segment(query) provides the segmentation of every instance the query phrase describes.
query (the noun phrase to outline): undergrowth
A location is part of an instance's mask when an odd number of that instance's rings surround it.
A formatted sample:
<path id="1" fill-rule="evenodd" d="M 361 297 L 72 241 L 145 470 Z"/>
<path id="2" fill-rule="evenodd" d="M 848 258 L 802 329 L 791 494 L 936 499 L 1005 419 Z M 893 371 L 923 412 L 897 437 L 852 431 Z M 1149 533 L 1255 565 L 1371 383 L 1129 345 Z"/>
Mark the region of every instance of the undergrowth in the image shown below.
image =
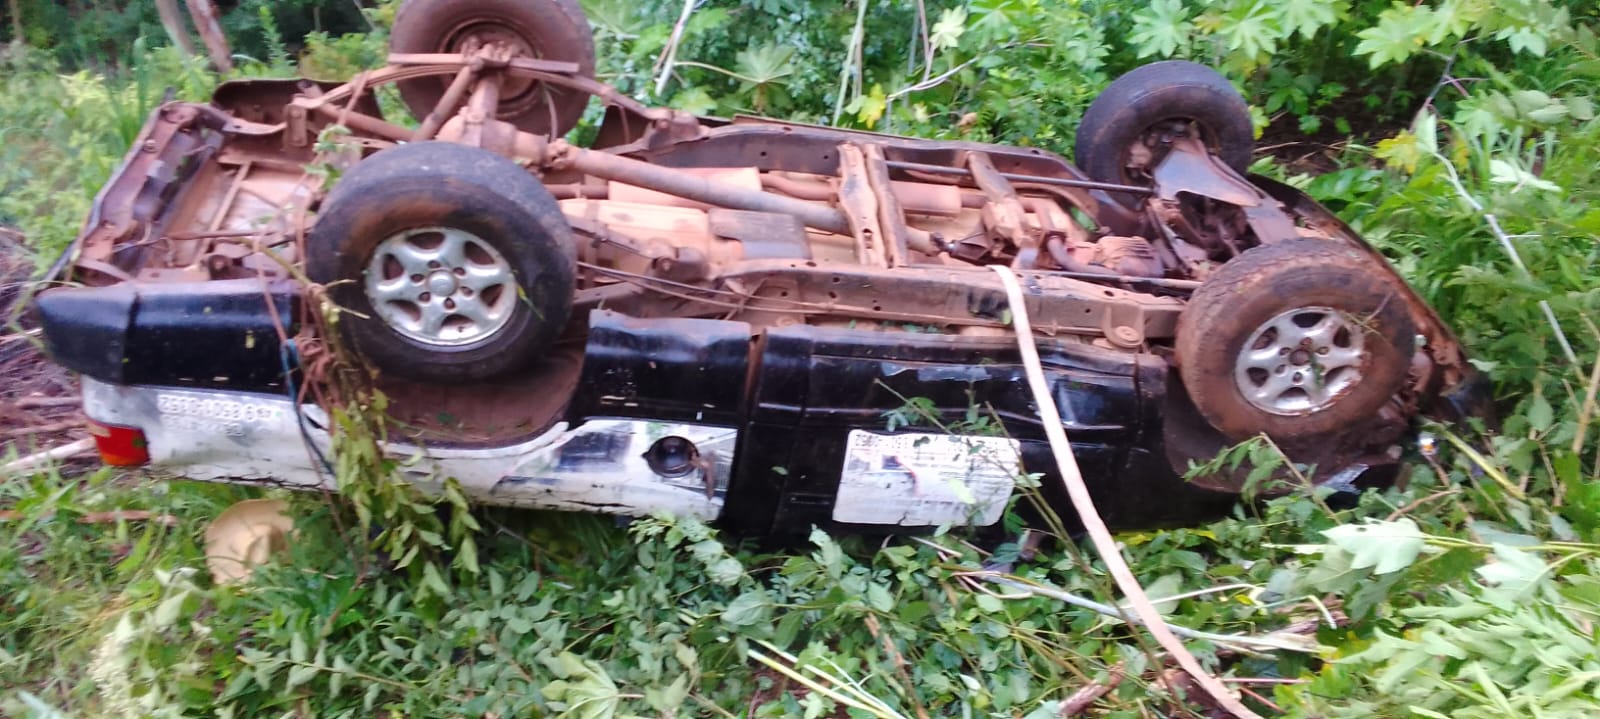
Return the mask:
<path id="1" fill-rule="evenodd" d="M 1504 423 L 1485 433 L 1431 430 L 1399 488 L 1365 494 L 1341 510 L 1307 495 L 1264 500 L 1204 527 L 1122 535 L 1132 566 L 1173 623 L 1212 634 L 1189 645 L 1263 710 L 1296 717 L 1588 717 L 1600 710 L 1600 583 L 1600 445 L 1593 430 L 1600 328 L 1595 327 L 1600 124 L 1590 103 L 1600 86 L 1591 7 L 1551 2 L 1402 4 L 1320 3 L 1045 3 L 987 0 L 930 7 L 926 57 L 881 33 L 863 38 L 856 71 L 816 59 L 843 46 L 856 17 L 812 3 L 755 2 L 696 10 L 685 41 L 684 64 L 661 98 L 701 110 L 758 110 L 924 134 L 1033 142 L 1065 150 L 1071 120 L 1117 66 L 1168 55 L 1218 60 L 1248 92 L 1263 126 L 1284 119 L 1300 132 L 1346 131 L 1361 113 L 1383 111 L 1395 130 L 1319 153 L 1334 169 L 1313 174 L 1263 161 L 1257 168 L 1303 187 L 1377 244 L 1459 333 L 1472 362 L 1492 378 Z M 403 572 L 404 552 L 375 553 L 354 509 L 306 495 L 288 497 L 300 522 L 292 552 L 242 588 L 211 585 L 199 547 L 205 521 L 254 490 L 130 479 L 101 471 L 85 478 L 47 473 L 0 482 L 0 502 L 17 515 L 0 523 L 0 714 L 23 716 L 366 716 L 378 712 L 424 716 L 1055 716 L 1078 688 L 1114 684 L 1092 711 L 1117 718 L 1196 712 L 1121 621 L 1061 596 L 1109 601 L 1104 569 L 1068 541 L 1035 555 L 1007 544 L 988 557 L 957 534 L 885 541 L 814 534 L 805 546 L 770 552 L 733 541 L 698 523 L 648 517 L 622 529 L 609 517 L 480 510 L 447 541 L 441 519 L 388 515 L 436 534 L 438 554 Z M 165 49 L 138 47 L 133 65 L 96 74 L 64 68 L 45 54 L 11 51 L 0 74 L 0 222 L 21 225 L 47 260 L 77 232 L 89 200 L 169 85 L 179 98 L 201 99 L 218 79 Z M 591 2 L 611 78 L 648 96 L 676 3 L 617 3 Z M 377 36 L 312 39 L 306 65 L 339 77 L 371 63 Z M 1260 652 L 1247 641 L 1292 624 L 1317 627 L 1305 651 Z M 294 60 L 280 43 L 241 73 L 287 74 Z M 109 509 L 144 510 L 173 521 L 79 522 L 80 516 Z M 770 33 L 751 35 L 747 12 L 787 9 Z M 1010 569 L 1018 582 L 999 587 L 971 573 L 987 563 Z M 871 22 L 908 22 L 913 5 L 883 2 Z M 365 511 L 413 500 L 371 494 Z M 925 63 L 942 82 L 915 92 Z M 471 567 L 461 560 L 462 536 L 473 536 Z"/>

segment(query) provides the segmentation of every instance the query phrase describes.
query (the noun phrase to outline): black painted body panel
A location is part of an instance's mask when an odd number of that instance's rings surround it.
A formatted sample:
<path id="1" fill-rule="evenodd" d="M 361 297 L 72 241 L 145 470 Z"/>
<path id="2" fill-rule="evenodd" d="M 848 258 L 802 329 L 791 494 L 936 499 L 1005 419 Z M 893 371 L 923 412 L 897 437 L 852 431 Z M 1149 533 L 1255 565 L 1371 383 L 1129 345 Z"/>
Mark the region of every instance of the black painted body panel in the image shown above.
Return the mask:
<path id="1" fill-rule="evenodd" d="M 913 398 L 926 398 L 933 416 L 897 431 L 936 433 L 959 428 L 978 414 L 998 418 L 1007 435 L 1019 441 L 1025 469 L 1044 475 L 1041 492 L 1070 528 L 1074 523 L 1015 346 L 1009 338 L 793 326 L 760 331 L 743 322 L 682 318 L 640 319 L 608 311 L 592 311 L 581 380 L 566 417 L 575 424 L 594 418 L 633 418 L 740 428 L 741 433 L 720 523 L 737 534 L 802 539 L 813 527 L 875 533 L 926 529 L 888 525 L 846 525 L 831 520 L 851 430 L 886 431 L 889 415 Z M 217 387 L 254 392 L 282 387 L 282 359 L 263 287 L 257 279 L 157 285 L 126 283 L 104 288 L 57 289 L 39 295 L 37 306 L 51 354 L 63 365 L 100 380 L 120 384 Z M 1161 445 L 1169 366 L 1160 357 L 1107 350 L 1073 340 L 1039 340 L 1044 369 L 1096 507 L 1112 527 L 1135 528 L 1192 522 L 1224 512 L 1237 497 L 1192 486 L 1175 475 Z M 280 318 L 293 318 L 300 297 L 293 283 L 279 283 L 269 291 Z"/>
<path id="2" fill-rule="evenodd" d="M 267 304 L 269 297 L 282 321 L 291 324 L 298 315 L 299 289 L 295 283 L 245 279 L 174 283 L 126 282 L 104 287 L 57 288 L 40 293 L 35 300 L 47 350 L 57 363 L 90 377 L 110 383 L 183 386 L 215 386 L 244 391 L 271 390 L 281 386 L 284 378 L 279 333 Z M 283 330 L 291 337 L 296 330 L 292 324 Z"/>
<path id="3" fill-rule="evenodd" d="M 752 333 L 747 323 L 689 318 L 638 319 L 607 310 L 590 313 L 590 326 L 578 396 L 573 398 L 571 412 L 575 419 L 591 417 L 631 417 L 735 427 L 741 423 Z"/>

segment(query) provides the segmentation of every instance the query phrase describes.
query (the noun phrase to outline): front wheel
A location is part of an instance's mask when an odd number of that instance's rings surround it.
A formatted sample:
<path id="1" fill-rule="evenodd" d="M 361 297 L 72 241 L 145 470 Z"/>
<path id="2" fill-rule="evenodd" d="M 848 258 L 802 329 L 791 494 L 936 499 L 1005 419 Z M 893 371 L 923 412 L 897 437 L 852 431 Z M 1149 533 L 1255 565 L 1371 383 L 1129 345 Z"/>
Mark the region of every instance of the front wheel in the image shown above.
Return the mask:
<path id="1" fill-rule="evenodd" d="M 307 272 L 311 280 L 328 285 L 333 302 L 354 312 L 341 319 L 340 328 L 359 354 L 387 373 L 422 381 L 456 383 L 491 379 L 525 367 L 561 333 L 570 313 L 575 277 L 575 253 L 570 229 L 553 197 L 527 171 L 499 155 L 477 148 L 441 142 L 423 142 L 387 149 L 357 164 L 331 191 L 308 238 Z"/>
<path id="2" fill-rule="evenodd" d="M 1195 406 L 1214 427 L 1235 441 L 1262 433 L 1282 442 L 1334 435 L 1371 419 L 1405 385 L 1414 348 L 1415 330 L 1405 299 L 1405 289 L 1357 249 L 1326 240 L 1301 238 L 1276 242 L 1248 250 L 1219 269 L 1196 291 L 1179 320 L 1176 350 L 1181 376 Z"/>

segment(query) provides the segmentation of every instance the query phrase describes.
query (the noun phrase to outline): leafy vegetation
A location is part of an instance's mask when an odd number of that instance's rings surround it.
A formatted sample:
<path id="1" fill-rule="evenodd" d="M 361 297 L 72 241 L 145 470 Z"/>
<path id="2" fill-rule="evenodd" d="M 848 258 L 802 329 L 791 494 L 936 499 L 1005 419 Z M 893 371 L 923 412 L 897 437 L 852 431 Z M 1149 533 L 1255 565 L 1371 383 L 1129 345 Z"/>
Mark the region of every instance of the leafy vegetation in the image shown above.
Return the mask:
<path id="1" fill-rule="evenodd" d="M 1110 77 L 1144 60 L 1182 56 L 1216 63 L 1241 85 L 1283 163 L 1262 160 L 1254 168 L 1302 186 L 1378 245 L 1447 319 L 1496 386 L 1505 419 L 1500 431 L 1462 438 L 1435 428 L 1401 487 L 1342 502 L 1307 495 L 1264 500 L 1208 527 L 1123 535 L 1134 568 L 1175 624 L 1206 633 L 1190 645 L 1266 707 L 1294 717 L 1594 716 L 1599 700 L 1600 447 L 1593 430 L 1600 328 L 1596 328 L 1600 125 L 1590 99 L 1600 94 L 1599 12 L 1591 2 L 1450 0 L 1436 2 L 1177 0 L 903 2 L 771 0 L 706 3 L 690 13 L 663 90 L 661 59 L 683 3 L 591 0 L 606 79 L 637 95 L 704 112 L 754 111 L 900 132 L 1025 143 L 1066 151 L 1079 112 Z M 205 522 L 247 490 L 134 480 L 103 472 L 81 478 L 47 473 L 0 483 L 0 501 L 19 515 L 0 524 L 0 687 L 0 712 L 18 716 L 367 715 L 375 711 L 424 715 L 1054 716 L 1077 688 L 1114 683 L 1093 711 L 1122 718 L 1192 711 L 1132 630 L 1078 599 L 1115 603 L 1102 567 L 1066 541 L 1035 555 L 1012 543 L 986 555 L 956 535 L 881 543 L 815 534 L 808 545 L 776 552 L 729 542 L 701 524 L 652 517 L 618 529 L 609 518 L 535 513 L 479 512 L 475 548 L 462 547 L 464 523 L 390 514 L 457 550 L 415 560 L 433 573 L 393 571 L 406 557 L 348 550 L 368 544 L 350 504 L 296 495 L 301 533 L 291 555 L 242 588 L 211 585 L 198 546 Z M 169 48 L 145 3 L 22 3 L 28 47 L 11 46 L 0 69 L 0 222 L 22 226 L 42 256 L 51 257 L 78 230 L 90 198 L 168 87 L 184 99 L 203 98 L 219 79 Z M 382 33 L 340 36 L 357 18 L 320 36 L 304 25 L 306 3 L 239 2 L 227 16 L 247 74 L 347 75 L 381 57 Z M 1262 652 L 1254 640 L 1303 621 L 1321 624 L 1304 651 Z M 174 517 L 174 522 L 79 523 L 84 514 L 115 508 Z M 1268 466 L 1280 460 L 1270 446 L 1254 442 L 1218 460 Z M 1014 567 L 1005 586 L 972 573 L 985 565 Z M 58 8 L 79 22 L 54 22 L 35 8 Z M 97 15 L 134 18 L 119 26 L 83 21 Z M 406 501 L 372 494 L 365 511 Z M 914 422 L 915 403 L 884 422 Z"/>

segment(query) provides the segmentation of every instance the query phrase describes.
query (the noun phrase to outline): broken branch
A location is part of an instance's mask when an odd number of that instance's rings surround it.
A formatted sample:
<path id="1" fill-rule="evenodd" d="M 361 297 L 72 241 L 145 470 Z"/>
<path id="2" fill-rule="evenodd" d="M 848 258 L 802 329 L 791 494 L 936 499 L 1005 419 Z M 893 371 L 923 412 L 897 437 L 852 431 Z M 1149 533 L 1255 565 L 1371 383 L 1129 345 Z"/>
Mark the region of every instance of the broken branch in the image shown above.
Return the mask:
<path id="1" fill-rule="evenodd" d="M 187 0 L 187 4 L 198 32 L 207 48 L 212 63 L 219 72 L 225 74 L 233 71 L 232 53 L 217 17 L 215 8 L 210 0 Z"/>
<path id="2" fill-rule="evenodd" d="M 29 455 L 0 466 L 0 476 L 7 476 L 30 470 L 41 464 L 48 462 L 70 458 L 89 451 L 94 445 L 92 438 L 85 438 L 59 447 Z"/>
<path id="3" fill-rule="evenodd" d="M 81 397 L 75 396 L 65 397 L 25 397 L 15 401 L 14 406 L 19 409 L 30 409 L 69 406 L 76 406 L 82 402 Z"/>
<path id="4" fill-rule="evenodd" d="M 1120 684 L 1125 676 L 1125 663 L 1119 662 L 1111 668 L 1108 676 L 1104 681 L 1092 683 L 1076 691 L 1061 704 L 1057 714 L 1061 717 L 1072 717 L 1082 713 L 1102 697 Z"/>
<path id="5" fill-rule="evenodd" d="M 671 33 L 666 47 L 659 61 L 659 74 L 655 89 L 656 96 L 660 97 L 664 92 L 675 67 L 678 50 L 687 24 L 699 0 L 685 0 L 679 17 Z"/>
<path id="6" fill-rule="evenodd" d="M 177 517 L 169 514 L 157 514 L 149 511 L 137 510 L 114 510 L 110 511 L 84 513 L 78 517 L 78 522 L 84 524 L 99 524 L 125 521 L 134 522 L 150 522 L 170 527 L 178 524 Z M 25 518 L 22 513 L 10 510 L 2 510 L 0 514 L 0 521 L 15 521 Z M 40 519 L 47 519 L 55 516 L 55 512 L 49 512 L 39 516 Z"/>
<path id="7" fill-rule="evenodd" d="M 85 424 L 81 421 L 64 421 L 11 430 L 0 432 L 0 438 L 12 439 L 77 429 L 81 429 Z"/>

